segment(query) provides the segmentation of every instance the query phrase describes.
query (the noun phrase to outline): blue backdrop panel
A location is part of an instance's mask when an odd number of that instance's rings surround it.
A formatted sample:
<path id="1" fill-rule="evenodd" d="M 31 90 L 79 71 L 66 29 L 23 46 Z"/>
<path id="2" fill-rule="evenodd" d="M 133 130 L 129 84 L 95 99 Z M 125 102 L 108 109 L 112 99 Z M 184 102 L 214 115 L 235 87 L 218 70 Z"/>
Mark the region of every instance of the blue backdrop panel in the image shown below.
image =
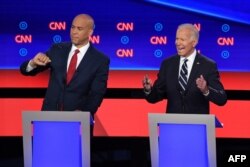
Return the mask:
<path id="1" fill-rule="evenodd" d="M 81 159 L 81 145 L 80 126 L 80 122 L 66 122 L 44 121 L 34 121 L 33 124 L 33 148 L 32 153 L 33 159 L 33 163 L 32 167 L 81 167 L 82 162 Z"/>
<path id="2" fill-rule="evenodd" d="M 159 167 L 164 167 L 168 166 L 173 167 L 209 167 L 207 148 L 207 144 L 206 125 L 198 124 L 167 124 L 159 124 Z"/>
<path id="3" fill-rule="evenodd" d="M 72 20 L 76 14 L 83 13 L 89 13 L 95 20 L 95 25 L 93 45 L 110 57 L 110 70 L 158 70 L 162 61 L 166 58 L 176 53 L 175 40 L 176 29 L 179 24 L 184 23 L 196 24 L 200 31 L 199 43 L 196 48 L 203 54 L 216 61 L 220 71 L 229 71 L 250 72 L 249 59 L 249 52 L 250 44 L 247 37 L 250 33 L 250 1 L 244 0 L 229 0 L 225 1 L 211 0 L 202 1 L 192 0 L 121 0 L 118 1 L 110 0 L 101 1 L 97 0 L 72 1 L 52 0 L 27 0 L 23 1 L 17 0 L 1 0 L 0 11 L 0 22 L 5 26 L 0 26 L 0 69 L 19 69 L 20 64 L 24 61 L 32 58 L 37 52 L 45 52 L 52 44 L 66 41 L 70 41 L 69 35 Z"/>

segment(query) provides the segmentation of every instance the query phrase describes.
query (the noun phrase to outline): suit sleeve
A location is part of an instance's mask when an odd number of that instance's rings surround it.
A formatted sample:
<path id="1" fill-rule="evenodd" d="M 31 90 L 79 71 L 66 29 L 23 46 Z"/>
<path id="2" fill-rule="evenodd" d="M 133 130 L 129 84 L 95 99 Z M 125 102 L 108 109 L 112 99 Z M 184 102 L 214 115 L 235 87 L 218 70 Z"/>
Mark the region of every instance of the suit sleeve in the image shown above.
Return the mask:
<path id="1" fill-rule="evenodd" d="M 165 92 L 166 88 L 165 89 L 166 85 L 166 77 L 165 79 L 166 73 L 165 74 L 166 70 L 165 68 L 168 66 L 166 66 L 166 62 L 163 62 L 161 65 L 159 72 L 157 76 L 157 80 L 154 83 L 151 91 L 150 94 L 146 95 L 145 94 L 145 99 L 150 103 L 155 103 L 160 101 L 164 99 L 165 97 L 166 99 L 166 90 Z"/>
<path id="2" fill-rule="evenodd" d="M 227 96 L 225 92 L 224 88 L 220 80 L 220 78 L 216 63 L 212 63 L 214 64 L 211 64 L 211 69 L 209 70 L 210 72 L 206 77 L 207 82 L 209 90 L 209 94 L 206 98 L 210 101 L 216 104 L 221 106 L 226 104 L 227 100 Z"/>
<path id="3" fill-rule="evenodd" d="M 49 63 L 45 66 L 38 66 L 32 70 L 28 72 L 27 73 L 26 69 L 30 60 L 23 62 L 20 66 L 20 71 L 23 75 L 28 76 L 34 76 L 39 73 L 44 71 L 49 68 L 50 68 L 50 63 Z M 46 55 L 50 57 L 50 52 L 53 50 L 54 46 L 54 44 L 46 53 Z"/>

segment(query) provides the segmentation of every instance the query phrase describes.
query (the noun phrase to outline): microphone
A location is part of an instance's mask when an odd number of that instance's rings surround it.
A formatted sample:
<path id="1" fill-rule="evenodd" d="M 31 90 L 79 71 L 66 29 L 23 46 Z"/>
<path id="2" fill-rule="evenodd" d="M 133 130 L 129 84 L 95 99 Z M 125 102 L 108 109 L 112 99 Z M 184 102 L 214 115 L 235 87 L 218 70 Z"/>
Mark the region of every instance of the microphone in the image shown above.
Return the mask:
<path id="1" fill-rule="evenodd" d="M 62 84 L 63 88 L 62 86 L 62 92 L 60 93 L 62 93 L 59 99 L 58 103 L 59 111 L 63 111 L 64 109 L 64 94 L 67 87 L 67 80 L 65 76 L 62 78 L 62 80 L 63 86 Z"/>
<path id="2" fill-rule="evenodd" d="M 179 83 L 176 85 L 177 90 L 179 91 L 182 96 L 185 96 L 186 95 L 186 91 L 187 90 L 183 91 Z"/>
<path id="3" fill-rule="evenodd" d="M 177 83 L 176 88 L 180 93 L 181 91 L 181 87 L 179 83 Z"/>
<path id="4" fill-rule="evenodd" d="M 177 84 L 176 86 L 178 91 L 180 92 L 181 104 L 181 113 L 185 113 L 185 99 L 184 99 L 186 95 L 186 91 L 183 91 L 181 88 L 180 84 Z"/>
<path id="5" fill-rule="evenodd" d="M 63 77 L 62 80 L 62 82 L 64 85 L 68 83 L 67 82 L 66 77 Z"/>
<path id="6" fill-rule="evenodd" d="M 184 75 L 187 75 L 188 71 L 186 69 L 184 72 Z"/>

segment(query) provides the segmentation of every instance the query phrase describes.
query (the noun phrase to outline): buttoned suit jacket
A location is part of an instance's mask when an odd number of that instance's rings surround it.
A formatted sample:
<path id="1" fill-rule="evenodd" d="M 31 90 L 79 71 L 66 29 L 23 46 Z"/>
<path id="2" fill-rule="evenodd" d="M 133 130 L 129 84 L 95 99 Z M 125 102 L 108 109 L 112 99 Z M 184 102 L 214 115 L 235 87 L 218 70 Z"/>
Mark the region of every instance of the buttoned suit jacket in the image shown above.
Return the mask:
<path id="1" fill-rule="evenodd" d="M 27 73 L 26 68 L 29 62 L 29 60 L 21 64 L 20 69 L 21 73 L 25 75 L 29 75 L 33 76 L 45 70 L 50 69 L 50 74 L 48 86 L 41 110 L 50 111 L 48 110 L 55 111 L 59 110 L 72 111 L 78 110 L 85 111 L 89 111 L 92 115 L 96 112 L 102 101 L 107 88 L 107 82 L 109 69 L 109 65 L 110 61 L 108 57 L 94 48 L 91 44 L 79 65 L 76 70 L 69 84 L 66 84 L 67 63 L 70 50 L 71 50 L 72 43 L 68 42 L 66 43 L 62 43 L 54 44 L 45 54 L 51 59 L 51 63 L 47 64 L 45 67 L 39 66 L 31 71 Z"/>
<path id="2" fill-rule="evenodd" d="M 146 95 L 146 100 L 151 103 L 155 103 L 164 99 L 167 98 L 167 103 L 166 112 L 171 113 L 180 113 L 205 114 L 209 114 L 209 101 L 210 101 L 218 105 L 223 105 L 227 102 L 227 97 L 222 84 L 220 81 L 220 78 L 216 63 L 212 60 L 202 55 L 197 53 L 197 54 L 193 63 L 192 69 L 188 80 L 186 92 L 182 92 L 178 82 L 179 73 L 179 69 L 180 55 L 175 55 L 170 57 L 164 60 L 161 64 L 157 79 L 154 83 L 151 93 L 148 95 Z M 210 94 L 208 96 L 204 96 L 202 92 L 198 89 L 196 83 L 196 79 L 202 75 L 207 82 Z"/>

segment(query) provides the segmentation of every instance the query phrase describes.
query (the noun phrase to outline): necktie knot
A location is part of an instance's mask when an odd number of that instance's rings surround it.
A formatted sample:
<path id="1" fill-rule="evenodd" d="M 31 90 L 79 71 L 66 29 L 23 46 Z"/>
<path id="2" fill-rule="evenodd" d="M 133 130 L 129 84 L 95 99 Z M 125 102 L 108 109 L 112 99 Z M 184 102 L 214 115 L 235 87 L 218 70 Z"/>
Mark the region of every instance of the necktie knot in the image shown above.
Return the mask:
<path id="1" fill-rule="evenodd" d="M 78 54 L 80 52 L 79 49 L 76 49 L 74 53 L 74 54 Z"/>

